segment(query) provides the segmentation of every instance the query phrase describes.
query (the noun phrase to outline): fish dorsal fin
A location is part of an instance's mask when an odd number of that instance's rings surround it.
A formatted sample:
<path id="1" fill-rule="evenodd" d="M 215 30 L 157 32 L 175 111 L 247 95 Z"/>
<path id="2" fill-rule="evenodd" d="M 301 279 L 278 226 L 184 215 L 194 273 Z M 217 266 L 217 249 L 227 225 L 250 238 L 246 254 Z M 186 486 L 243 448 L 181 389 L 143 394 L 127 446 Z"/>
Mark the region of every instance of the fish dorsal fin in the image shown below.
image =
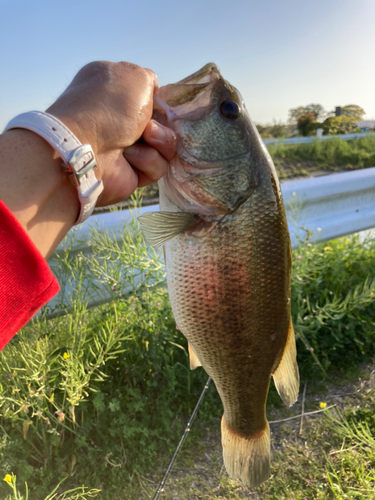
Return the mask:
<path id="1" fill-rule="evenodd" d="M 287 406 L 291 406 L 298 398 L 299 384 L 299 374 L 296 356 L 296 344 L 293 326 L 290 319 L 287 342 L 280 362 L 273 375 L 274 382 L 277 390 L 282 400 Z"/>
<path id="2" fill-rule="evenodd" d="M 190 365 L 190 369 L 193 370 L 202 365 L 193 347 L 189 341 L 188 343 L 188 348 Z"/>
<path id="3" fill-rule="evenodd" d="M 138 217 L 146 242 L 152 246 L 158 248 L 174 237 L 182 233 L 191 226 L 195 219 L 195 215 L 187 212 L 148 212 Z"/>

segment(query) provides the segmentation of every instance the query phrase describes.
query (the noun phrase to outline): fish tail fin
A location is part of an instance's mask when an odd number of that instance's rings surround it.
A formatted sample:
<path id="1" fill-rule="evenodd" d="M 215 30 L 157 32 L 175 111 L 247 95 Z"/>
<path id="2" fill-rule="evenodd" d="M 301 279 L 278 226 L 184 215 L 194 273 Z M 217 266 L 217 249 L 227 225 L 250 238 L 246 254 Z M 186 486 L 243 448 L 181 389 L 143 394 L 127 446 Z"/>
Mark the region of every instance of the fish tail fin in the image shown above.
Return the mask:
<path id="1" fill-rule="evenodd" d="M 284 403 L 288 406 L 290 406 L 298 399 L 299 383 L 299 374 L 296 356 L 296 344 L 293 326 L 291 321 L 290 321 L 287 341 L 283 355 L 279 364 L 273 374 L 274 383 L 279 394 Z"/>
<path id="2" fill-rule="evenodd" d="M 227 424 L 223 415 L 221 425 L 224 464 L 229 475 L 233 478 L 238 478 L 248 487 L 256 487 L 269 478 L 270 472 L 270 432 L 268 422 L 266 422 L 266 426 L 263 431 L 257 433 L 249 436 L 243 436 L 231 429 Z"/>

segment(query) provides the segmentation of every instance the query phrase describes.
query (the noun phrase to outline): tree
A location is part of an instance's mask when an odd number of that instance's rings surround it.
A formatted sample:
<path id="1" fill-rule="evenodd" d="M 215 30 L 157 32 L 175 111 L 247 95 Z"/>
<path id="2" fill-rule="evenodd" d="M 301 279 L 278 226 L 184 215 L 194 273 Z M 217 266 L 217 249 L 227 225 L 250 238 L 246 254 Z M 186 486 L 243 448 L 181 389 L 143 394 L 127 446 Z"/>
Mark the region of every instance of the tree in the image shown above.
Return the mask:
<path id="1" fill-rule="evenodd" d="M 307 136 L 313 133 L 316 133 L 316 129 L 321 125 L 316 121 L 316 117 L 314 113 L 310 112 L 309 113 L 305 113 L 297 117 L 297 125 L 299 133 L 303 136 Z"/>
<path id="2" fill-rule="evenodd" d="M 341 114 L 345 116 L 350 118 L 354 121 L 360 121 L 362 120 L 365 113 L 364 109 L 357 105 L 351 104 L 345 106 L 341 108 Z"/>
<path id="3" fill-rule="evenodd" d="M 282 121 L 278 122 L 275 120 L 273 120 L 273 124 L 265 124 L 267 125 L 256 124 L 256 126 L 262 138 L 282 138 L 287 136 L 288 134 L 288 130 L 286 126 L 286 125 L 281 122 Z"/>
<path id="4" fill-rule="evenodd" d="M 342 115 L 340 116 L 333 116 L 329 117 L 324 121 L 322 125 L 325 136 L 326 135 L 347 134 L 354 133 L 361 130 L 357 126 L 354 119 L 351 117 Z"/>
<path id="5" fill-rule="evenodd" d="M 298 117 L 308 114 L 313 114 L 316 122 L 319 118 L 323 118 L 326 113 L 322 105 L 318 104 L 310 104 L 306 106 L 300 106 L 296 108 L 289 109 L 289 122 L 296 124 L 298 121 Z"/>

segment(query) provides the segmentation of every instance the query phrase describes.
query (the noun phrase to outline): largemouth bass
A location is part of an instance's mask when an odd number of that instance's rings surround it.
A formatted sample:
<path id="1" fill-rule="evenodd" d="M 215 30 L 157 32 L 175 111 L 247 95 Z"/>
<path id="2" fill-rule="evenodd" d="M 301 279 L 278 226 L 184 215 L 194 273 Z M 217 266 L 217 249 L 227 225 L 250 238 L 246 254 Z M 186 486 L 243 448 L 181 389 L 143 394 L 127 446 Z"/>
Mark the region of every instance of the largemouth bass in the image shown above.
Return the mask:
<path id="1" fill-rule="evenodd" d="M 270 433 L 265 410 L 271 375 L 283 401 L 289 406 L 297 400 L 299 384 L 295 339 L 291 318 L 290 303 L 291 247 L 284 207 L 279 183 L 273 163 L 248 114 L 240 93 L 222 77 L 216 65 L 208 64 L 198 72 L 177 83 L 162 87 L 154 102 L 154 118 L 176 131 L 178 138 L 177 154 L 170 163 L 167 175 L 159 181 L 161 212 L 149 213 L 139 217 L 146 240 L 152 245 L 164 248 L 168 289 L 176 324 L 189 341 L 190 365 L 192 369 L 201 365 L 214 381 L 224 407 L 221 427 L 224 464 L 230 476 L 241 479 L 246 486 L 255 487 L 268 478 L 270 469 Z"/>

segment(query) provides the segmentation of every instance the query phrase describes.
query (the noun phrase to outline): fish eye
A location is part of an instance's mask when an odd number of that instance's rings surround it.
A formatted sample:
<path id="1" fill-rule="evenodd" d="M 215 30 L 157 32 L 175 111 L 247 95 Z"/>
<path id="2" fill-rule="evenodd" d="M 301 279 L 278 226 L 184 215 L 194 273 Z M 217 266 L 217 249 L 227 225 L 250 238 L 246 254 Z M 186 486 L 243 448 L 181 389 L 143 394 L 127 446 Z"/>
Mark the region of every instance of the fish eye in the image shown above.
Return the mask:
<path id="1" fill-rule="evenodd" d="M 227 118 L 232 120 L 238 118 L 241 112 L 241 110 L 238 104 L 234 101 L 230 99 L 226 99 L 221 103 L 220 107 L 220 111 L 223 116 Z"/>

